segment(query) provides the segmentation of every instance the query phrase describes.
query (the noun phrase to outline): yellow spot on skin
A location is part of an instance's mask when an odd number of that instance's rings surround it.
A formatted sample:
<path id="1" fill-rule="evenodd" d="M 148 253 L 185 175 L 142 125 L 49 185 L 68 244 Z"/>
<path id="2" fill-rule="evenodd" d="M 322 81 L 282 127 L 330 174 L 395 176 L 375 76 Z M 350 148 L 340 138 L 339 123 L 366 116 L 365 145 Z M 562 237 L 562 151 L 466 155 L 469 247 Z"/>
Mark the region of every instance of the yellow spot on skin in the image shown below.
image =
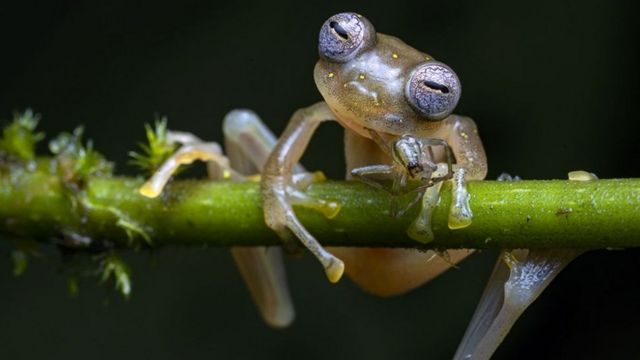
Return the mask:
<path id="1" fill-rule="evenodd" d="M 425 56 L 425 60 L 429 61 L 433 59 L 432 58 L 428 56 Z"/>
<path id="2" fill-rule="evenodd" d="M 464 140 L 466 142 L 468 142 L 468 139 L 469 137 L 467 133 L 463 131 L 462 132 L 461 130 L 460 135 Z"/>
<path id="3" fill-rule="evenodd" d="M 397 59 L 398 57 L 399 56 L 395 53 L 393 53 L 392 56 L 392 58 Z"/>
<path id="4" fill-rule="evenodd" d="M 335 74 L 332 72 L 331 71 L 328 75 L 328 78 L 333 78 Z"/>
<path id="5" fill-rule="evenodd" d="M 359 77 L 360 80 L 364 80 L 365 79 L 365 75 L 364 74 L 360 74 Z"/>

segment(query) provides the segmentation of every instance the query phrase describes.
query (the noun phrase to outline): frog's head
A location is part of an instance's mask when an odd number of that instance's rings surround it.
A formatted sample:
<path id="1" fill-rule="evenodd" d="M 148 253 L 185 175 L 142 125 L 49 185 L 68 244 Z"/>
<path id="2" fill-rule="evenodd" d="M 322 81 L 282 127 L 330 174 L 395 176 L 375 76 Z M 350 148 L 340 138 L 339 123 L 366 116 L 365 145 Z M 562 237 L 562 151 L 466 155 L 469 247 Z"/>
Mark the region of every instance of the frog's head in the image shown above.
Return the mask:
<path id="1" fill-rule="evenodd" d="M 377 33 L 371 23 L 364 17 L 358 14 L 348 12 L 332 16 L 322 26 L 319 36 L 319 50 L 320 58 L 315 67 L 314 76 L 317 87 L 328 104 L 342 123 L 367 137 L 366 127 L 382 133 L 401 134 L 432 127 L 434 123 L 445 118 L 453 111 L 460 97 L 461 87 L 458 78 L 451 68 L 440 62 L 435 61 L 432 57 L 409 46 L 395 37 Z"/>

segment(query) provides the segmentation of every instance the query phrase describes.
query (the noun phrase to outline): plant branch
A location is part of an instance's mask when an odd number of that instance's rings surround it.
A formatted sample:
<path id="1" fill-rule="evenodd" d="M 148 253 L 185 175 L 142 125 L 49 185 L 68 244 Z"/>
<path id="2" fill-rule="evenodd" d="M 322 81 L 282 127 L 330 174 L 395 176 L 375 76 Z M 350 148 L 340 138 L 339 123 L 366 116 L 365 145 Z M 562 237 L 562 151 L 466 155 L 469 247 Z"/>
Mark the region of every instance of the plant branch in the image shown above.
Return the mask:
<path id="1" fill-rule="evenodd" d="M 88 177 L 81 190 L 71 189 L 56 175 L 39 165 L 36 170 L 19 169 L 0 173 L 0 236 L 7 238 L 29 238 L 79 248 L 102 244 L 111 244 L 118 247 L 171 245 L 223 246 L 277 245 L 279 240 L 264 224 L 260 202 L 259 184 L 203 181 L 174 181 L 158 199 L 146 199 L 136 192 L 142 181 L 138 179 L 119 177 Z M 563 247 L 586 248 L 620 248 L 640 246 L 640 179 L 614 179 L 584 182 L 563 180 L 502 182 L 490 181 L 472 182 L 468 184 L 474 216 L 472 226 L 454 231 L 447 229 L 447 218 L 451 199 L 449 183 L 443 187 L 441 200 L 433 214 L 433 228 L 436 239 L 427 246 L 438 248 L 544 248 Z M 338 201 L 343 207 L 335 219 L 327 219 L 312 210 L 300 208 L 296 210 L 302 222 L 324 245 L 388 247 L 424 247 L 424 245 L 408 238 L 405 233 L 409 224 L 417 215 L 416 208 L 400 219 L 389 216 L 392 198 L 387 194 L 359 183 L 329 181 L 312 185 L 308 191 L 313 196 Z"/>

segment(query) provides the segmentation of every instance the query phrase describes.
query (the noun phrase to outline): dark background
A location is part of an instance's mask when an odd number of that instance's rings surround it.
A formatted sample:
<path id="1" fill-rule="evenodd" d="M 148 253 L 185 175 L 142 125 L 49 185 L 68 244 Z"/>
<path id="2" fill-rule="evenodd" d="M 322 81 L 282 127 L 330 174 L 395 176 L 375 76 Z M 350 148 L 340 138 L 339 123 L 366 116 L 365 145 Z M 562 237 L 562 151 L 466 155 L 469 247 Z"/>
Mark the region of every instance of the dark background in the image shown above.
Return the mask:
<path id="1" fill-rule="evenodd" d="M 312 80 L 318 28 L 327 17 L 339 11 L 355 10 L 368 17 L 380 32 L 393 34 L 455 68 L 465 88 L 457 112 L 477 119 L 490 161 L 490 179 L 505 171 L 531 179 L 565 178 L 568 170 L 585 169 L 604 177 L 639 177 L 638 109 L 638 20 L 631 1 L 448 1 L 418 2 L 391 1 L 375 3 L 314 1 L 217 3 L 184 1 L 171 5 L 150 2 L 146 5 L 50 2 L 41 7 L 21 2 L 0 5 L 0 118 L 8 119 L 13 111 L 31 107 L 44 116 L 40 126 L 50 135 L 83 124 L 99 150 L 118 163 L 118 173 L 133 173 L 125 155 L 144 137 L 143 124 L 153 120 L 154 114 L 167 115 L 172 128 L 194 132 L 204 138 L 221 141 L 221 120 L 227 111 L 240 106 L 256 110 L 276 133 L 281 132 L 293 110 L 321 100 Z M 292 327 L 283 331 L 270 330 L 261 322 L 225 249 L 164 248 L 151 254 L 128 254 L 134 277 L 134 296 L 126 302 L 89 280 L 82 282 L 79 298 L 68 297 L 57 251 L 45 249 L 43 258 L 35 259 L 21 278 L 13 279 L 7 244 L 0 242 L 0 359 L 88 358 L 99 359 L 247 358 L 368 359 L 411 358 L 450 359 L 471 315 L 496 255 L 493 251 L 475 255 L 456 269 L 406 296 L 382 300 L 365 294 L 347 280 L 331 286 L 312 257 L 287 262 L 298 318 Z M 517 324 L 496 354 L 495 359 L 553 358 L 576 359 L 639 358 L 640 311 L 639 251 L 596 251 L 581 257 L 566 269 Z M 341 129 L 334 124 L 322 127 L 303 160 L 308 169 L 323 169 L 333 179 L 343 176 Z"/>

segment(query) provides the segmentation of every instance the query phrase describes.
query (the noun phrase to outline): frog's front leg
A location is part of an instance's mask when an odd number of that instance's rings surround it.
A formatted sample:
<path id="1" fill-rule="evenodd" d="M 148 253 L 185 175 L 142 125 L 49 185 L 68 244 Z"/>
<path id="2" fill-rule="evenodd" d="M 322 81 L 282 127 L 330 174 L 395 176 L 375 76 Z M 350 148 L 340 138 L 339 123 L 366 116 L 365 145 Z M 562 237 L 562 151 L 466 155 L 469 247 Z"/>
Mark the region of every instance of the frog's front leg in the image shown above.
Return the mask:
<path id="1" fill-rule="evenodd" d="M 347 274 L 359 287 L 368 292 L 383 297 L 393 296 L 405 293 L 420 286 L 438 276 L 471 253 L 466 250 L 449 250 L 446 258 L 438 256 L 434 251 L 419 251 L 415 249 L 331 247 L 331 251 L 345 261 Z M 412 154 L 419 156 L 430 153 L 423 148 L 416 152 L 411 149 L 410 142 L 397 143 L 398 137 L 381 143 L 378 139 L 362 137 L 350 129 L 345 129 L 345 150 L 347 169 L 347 178 L 361 177 L 365 174 L 372 177 L 367 180 L 374 186 L 388 191 L 388 187 L 376 180 L 397 178 L 399 169 L 407 173 L 410 162 L 404 160 L 413 158 Z M 441 143 L 431 142 L 427 135 L 423 138 L 418 138 L 419 143 L 437 145 L 432 161 L 443 162 Z M 437 178 L 445 175 L 449 172 L 447 164 L 441 163 L 430 178 Z M 437 186 L 442 182 L 438 182 L 434 185 L 426 189 L 428 196 L 436 202 L 438 197 Z M 393 148 L 399 151 L 404 149 L 409 151 L 403 155 L 393 157 Z M 426 161 L 423 170 L 430 171 L 430 161 Z M 431 228 L 428 223 L 423 226 Z"/>
<path id="2" fill-rule="evenodd" d="M 335 116 L 325 102 L 321 102 L 304 109 L 299 110 L 294 114 L 264 166 L 261 183 L 265 221 L 267 225 L 275 231 L 285 243 L 289 243 L 297 238 L 321 263 L 329 280 L 336 283 L 341 277 L 344 271 L 344 263 L 339 259 L 324 249 L 299 221 L 292 208 L 293 199 L 291 193 L 295 186 L 292 177 L 295 165 L 301 157 L 309 142 L 311 137 L 321 122 L 329 120 L 335 120 Z M 308 203 L 313 207 L 317 207 L 317 201 L 308 197 L 298 197 L 295 202 L 301 205 Z"/>
<path id="3" fill-rule="evenodd" d="M 567 265 L 576 257 L 581 254 L 583 250 L 573 249 L 531 249 L 529 250 L 503 251 L 500 256 L 469 325 L 455 355 L 454 359 L 464 360 L 469 359 L 477 360 L 489 359 L 517 320 L 526 309 L 544 290 L 559 273 Z M 569 173 L 569 179 L 576 181 L 587 181 L 598 180 L 594 175 L 583 171 Z"/>
<path id="4" fill-rule="evenodd" d="M 446 119 L 447 124 L 446 131 L 447 129 L 446 139 L 452 150 L 456 159 L 456 165 L 453 179 L 451 208 L 449 215 L 449 228 L 454 229 L 463 228 L 470 225 L 472 220 L 473 215 L 470 206 L 470 196 L 466 188 L 465 180 L 480 180 L 484 179 L 487 173 L 487 158 L 474 121 L 470 118 L 456 115 L 452 115 Z"/>

